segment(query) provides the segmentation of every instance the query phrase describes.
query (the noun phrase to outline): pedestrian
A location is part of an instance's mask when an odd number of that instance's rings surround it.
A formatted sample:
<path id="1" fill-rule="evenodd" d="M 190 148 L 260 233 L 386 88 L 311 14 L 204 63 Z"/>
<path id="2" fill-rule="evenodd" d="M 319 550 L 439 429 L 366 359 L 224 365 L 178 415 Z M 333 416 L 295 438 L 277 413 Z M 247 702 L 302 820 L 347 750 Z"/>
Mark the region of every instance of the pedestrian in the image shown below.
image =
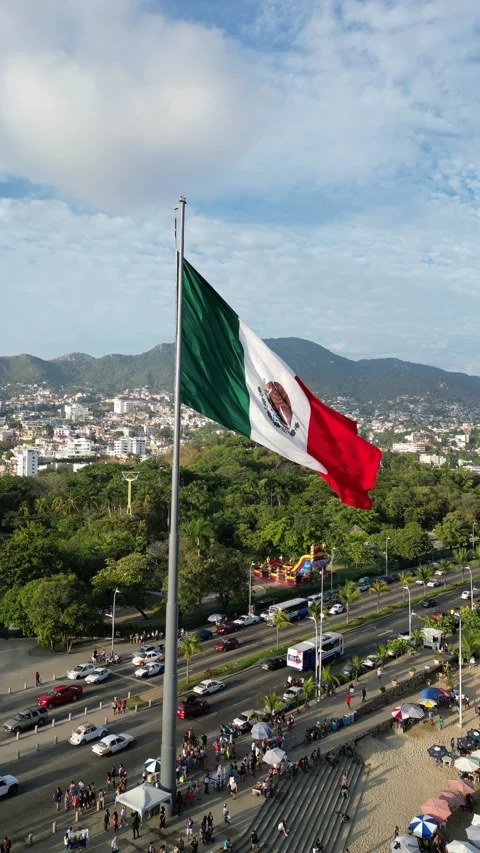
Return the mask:
<path id="1" fill-rule="evenodd" d="M 398 837 L 400 833 L 399 828 L 396 824 L 394 831 L 393 839 L 394 837 L 394 839 Z"/>
<path id="2" fill-rule="evenodd" d="M 234 776 L 231 776 L 229 780 L 229 790 L 233 800 L 235 801 L 238 788 L 237 783 Z"/>
<path id="3" fill-rule="evenodd" d="M 187 838 L 192 837 L 193 835 L 193 824 L 194 824 L 193 820 L 191 816 L 190 815 L 187 819 L 186 824 L 186 832 Z"/>
<path id="4" fill-rule="evenodd" d="M 126 806 L 122 804 L 120 815 L 120 823 L 122 827 L 126 826 L 128 822 L 127 819 Z"/>
<path id="5" fill-rule="evenodd" d="M 115 786 L 116 782 L 117 772 L 116 767 L 113 765 L 111 770 L 111 774 L 113 786 Z M 123 768 L 121 764 L 119 774 L 121 779 L 123 774 L 123 772 L 122 774 Z"/>
<path id="6" fill-rule="evenodd" d="M 61 804 L 63 795 L 61 789 L 57 786 L 53 796 L 53 800 L 56 806 L 56 810 L 58 813 Z"/>
<path id="7" fill-rule="evenodd" d="M 10 853 L 12 845 L 11 840 L 6 836 L 2 845 L 1 846 L 4 853 Z"/>
<path id="8" fill-rule="evenodd" d="M 453 736 L 450 741 L 450 749 L 453 754 L 455 750 L 455 739 Z"/>
<path id="9" fill-rule="evenodd" d="M 118 840 L 116 836 L 114 836 L 111 842 L 111 847 L 112 853 L 119 853 L 119 847 Z"/>
<path id="10" fill-rule="evenodd" d="M 479 710 L 478 704 L 476 700 L 475 699 L 474 706 L 474 712 L 475 716 L 478 716 Z"/>
<path id="11" fill-rule="evenodd" d="M 147 853 L 155 853 L 155 848 L 152 842 L 150 842 Z"/>
<path id="12" fill-rule="evenodd" d="M 118 814 L 116 810 L 115 810 L 112 815 L 111 820 L 113 829 L 115 833 L 118 831 Z"/>
<path id="13" fill-rule="evenodd" d="M 366 689 L 363 686 L 362 691 L 362 702 L 364 702 L 366 701 L 366 697 L 367 693 Z"/>
<path id="14" fill-rule="evenodd" d="M 289 836 L 288 835 L 288 832 L 286 823 L 284 818 L 283 817 L 278 825 L 278 831 L 282 832 L 285 837 Z"/>
<path id="15" fill-rule="evenodd" d="M 106 780 L 107 788 L 110 789 L 112 785 L 112 776 L 110 772 L 107 772 Z"/>
<path id="16" fill-rule="evenodd" d="M 63 841 L 65 850 L 66 851 L 68 850 L 70 843 L 70 831 L 66 830 Z M 0 846 L 2 853 L 3 853 L 4 848 L 2 843 Z"/>
<path id="17" fill-rule="evenodd" d="M 258 835 L 255 829 L 253 829 L 251 833 L 250 838 L 251 850 L 255 852 L 257 847 L 258 850 L 258 848 L 259 840 Z"/>
<path id="18" fill-rule="evenodd" d="M 377 669 L 377 673 L 376 671 L 378 681 L 380 682 L 382 677 L 382 670 L 380 666 Z"/>
<path id="19" fill-rule="evenodd" d="M 105 808 L 104 813 L 104 831 L 108 831 L 109 826 L 110 822 L 110 813 L 108 808 Z"/>
<path id="20" fill-rule="evenodd" d="M 444 720 L 442 716 L 440 716 L 438 720 L 440 730 L 442 730 L 444 725 Z"/>
<path id="21" fill-rule="evenodd" d="M 133 813 L 132 821 L 132 825 L 133 839 L 139 838 L 140 836 L 139 827 L 140 829 L 140 820 L 139 816 L 137 812 Z"/>
<path id="22" fill-rule="evenodd" d="M 349 693 L 353 696 L 355 692 L 355 687 L 352 681 L 349 686 Z"/>
<path id="23" fill-rule="evenodd" d="M 180 815 L 182 810 L 183 802 L 183 797 L 182 793 L 178 789 L 176 796 L 176 813 Z"/>
<path id="24" fill-rule="evenodd" d="M 193 837 L 190 843 L 192 853 L 197 853 L 198 849 L 198 842 L 196 838 L 197 837 Z"/>
<path id="25" fill-rule="evenodd" d="M 147 775 L 148 775 L 146 770 L 144 770 L 142 774 L 142 783 L 145 783 L 147 779 Z"/>
<path id="26" fill-rule="evenodd" d="M 224 803 L 222 810 L 223 819 L 224 821 L 224 825 L 228 826 L 230 824 L 231 820 L 229 811 L 226 803 Z"/>
<path id="27" fill-rule="evenodd" d="M 209 777 L 207 773 L 204 777 L 203 783 L 204 785 L 204 792 L 207 796 L 209 793 Z"/>
<path id="28" fill-rule="evenodd" d="M 352 698 L 350 693 L 347 693 L 346 698 L 346 702 L 348 710 L 349 709 L 351 705 L 351 700 Z"/>
<path id="29" fill-rule="evenodd" d="M 41 685 L 40 675 L 38 671 L 36 671 L 35 674 L 35 686 L 37 687 Z"/>
<path id="30" fill-rule="evenodd" d="M 160 811 L 159 822 L 159 828 L 161 829 L 165 829 L 166 827 L 166 815 L 165 808 L 162 804 Z"/>

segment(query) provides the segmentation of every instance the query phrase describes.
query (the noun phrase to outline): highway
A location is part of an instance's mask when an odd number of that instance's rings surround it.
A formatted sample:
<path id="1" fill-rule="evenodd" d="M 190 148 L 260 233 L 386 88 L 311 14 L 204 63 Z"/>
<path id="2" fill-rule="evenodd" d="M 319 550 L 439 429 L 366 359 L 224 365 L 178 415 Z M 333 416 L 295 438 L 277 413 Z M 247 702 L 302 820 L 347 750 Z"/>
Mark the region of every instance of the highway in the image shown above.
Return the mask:
<path id="1" fill-rule="evenodd" d="M 90 746 L 72 747 L 66 742 L 74 723 L 59 726 L 55 731 L 50 729 L 23 737 L 18 744 L 13 736 L 5 734 L 1 739 L 0 748 L 1 768 L 3 773 L 12 773 L 19 778 L 20 790 L 16 797 L 0 803 L 1 831 L 14 837 L 24 835 L 26 831 L 43 831 L 56 817 L 52 798 L 54 789 L 59 784 L 63 791 L 71 779 L 95 783 L 97 788 L 105 786 L 105 778 L 113 759 L 101 759 L 91 752 Z M 212 710 L 208 716 L 192 722 L 178 721 L 178 744 L 188 727 L 192 726 L 200 733 L 204 731 L 211 741 L 218 734 L 220 722 L 229 722 L 244 709 L 258 706 L 259 697 L 275 689 L 282 692 L 288 670 L 269 672 L 256 668 L 228 679 L 225 692 L 208 697 Z M 129 773 L 129 784 L 140 778 L 144 761 L 150 757 L 158 757 L 160 750 L 161 704 L 137 713 L 131 712 L 107 726 L 111 732 L 125 731 L 134 735 L 137 741 L 132 749 L 115 757 L 116 767 L 121 760 Z M 346 634 L 346 660 L 353 655 L 363 656 L 375 650 L 377 644 L 386 642 L 408 627 L 407 611 L 393 614 L 391 618 L 370 622 Z M 125 664 L 114 676 L 112 681 L 86 691 L 85 702 L 81 701 L 81 707 L 102 699 L 107 703 L 114 694 L 125 695 L 125 684 L 134 691 L 137 686 L 131 676 L 133 666 Z M 272 645 L 272 629 L 262 625 L 240 631 L 241 646 L 237 653 L 243 655 L 247 649 L 255 650 Z M 38 690 L 5 697 L 1 703 L 2 721 L 11 713 L 33 702 Z M 443 593 L 438 589 L 440 609 L 447 609 L 460 603 L 460 589 Z M 306 633 L 305 621 L 282 633 L 282 642 Z M 371 596 L 352 607 L 352 614 L 376 608 L 376 599 Z M 206 643 L 207 653 L 197 669 L 201 671 L 221 656 L 211 651 L 211 643 Z M 40 750 L 16 757 L 16 748 L 31 747 L 36 741 L 40 741 Z M 249 738 L 245 737 L 237 741 L 237 755 L 243 756 L 243 748 L 248 748 Z M 107 711 L 98 711 L 90 718 L 101 724 Z M 81 710 L 74 705 L 68 705 L 57 717 Z M 322 700 L 322 714 L 328 716 L 329 700 Z M 401 590 L 395 590 L 386 600 L 392 601 L 401 596 Z M 362 684 L 376 680 L 374 676 L 363 676 Z M 329 619 L 329 627 L 341 621 L 341 617 Z M 413 628 L 421 626 L 417 616 L 413 618 Z M 226 659 L 235 655 L 234 651 L 223 655 Z M 422 616 L 430 611 L 417 608 Z M 53 744 L 54 733 L 58 738 L 58 745 Z M 147 683 L 150 688 L 158 679 Z"/>

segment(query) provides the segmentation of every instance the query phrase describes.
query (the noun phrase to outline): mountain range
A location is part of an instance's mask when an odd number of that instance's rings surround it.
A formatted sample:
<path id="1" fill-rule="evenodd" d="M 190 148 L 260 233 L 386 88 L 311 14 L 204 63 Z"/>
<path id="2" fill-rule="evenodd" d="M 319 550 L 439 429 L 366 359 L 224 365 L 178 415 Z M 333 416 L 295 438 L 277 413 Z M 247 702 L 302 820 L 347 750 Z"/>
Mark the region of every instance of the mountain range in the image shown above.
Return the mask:
<path id="1" fill-rule="evenodd" d="M 318 344 L 298 338 L 266 339 L 266 344 L 282 358 L 320 398 L 330 403 L 345 398 L 344 411 L 384 412 L 410 408 L 413 415 L 428 412 L 435 414 L 480 415 L 480 377 L 446 371 L 438 368 L 391 358 L 363 359 L 356 361 L 337 355 Z M 52 389 L 87 390 L 110 395 L 147 386 L 153 391 L 172 390 L 174 349 L 173 344 L 160 344 L 146 352 L 136 355 L 112 354 L 98 358 L 82 353 L 74 353 L 51 360 L 45 360 L 26 354 L 10 357 L 0 357 L 0 387 L 18 384 L 25 385 L 47 383 Z"/>

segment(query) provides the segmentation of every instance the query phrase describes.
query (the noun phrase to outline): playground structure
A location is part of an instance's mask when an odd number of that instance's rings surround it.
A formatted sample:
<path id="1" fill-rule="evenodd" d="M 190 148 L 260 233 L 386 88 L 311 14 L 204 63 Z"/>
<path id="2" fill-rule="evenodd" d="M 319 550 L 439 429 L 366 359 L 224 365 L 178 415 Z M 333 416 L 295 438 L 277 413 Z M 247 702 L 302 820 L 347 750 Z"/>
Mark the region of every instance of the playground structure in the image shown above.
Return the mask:
<path id="1" fill-rule="evenodd" d="M 267 557 L 264 562 L 255 567 L 252 573 L 256 582 L 267 582 L 291 586 L 309 584 L 316 580 L 321 573 L 326 573 L 327 563 L 326 544 L 319 546 L 312 545 L 309 555 L 304 555 L 295 563 L 284 560 L 283 556 L 271 558 Z"/>

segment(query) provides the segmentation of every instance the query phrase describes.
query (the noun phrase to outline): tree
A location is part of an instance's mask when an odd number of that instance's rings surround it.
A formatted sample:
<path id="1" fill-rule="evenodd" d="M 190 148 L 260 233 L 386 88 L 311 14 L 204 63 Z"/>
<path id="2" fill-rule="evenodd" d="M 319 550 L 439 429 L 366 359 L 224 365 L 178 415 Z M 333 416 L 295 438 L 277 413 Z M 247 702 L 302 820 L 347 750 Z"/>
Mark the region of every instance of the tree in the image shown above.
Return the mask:
<path id="1" fill-rule="evenodd" d="M 339 598 L 342 603 L 345 604 L 347 616 L 347 625 L 349 622 L 350 607 L 353 603 L 361 597 L 361 594 L 353 581 L 350 580 L 345 582 L 339 593 Z"/>
<path id="2" fill-rule="evenodd" d="M 462 582 L 464 581 L 465 565 L 468 560 L 468 550 L 464 547 L 455 549 L 452 553 L 452 560 L 456 566 L 461 568 L 462 574 Z"/>
<path id="3" fill-rule="evenodd" d="M 320 601 L 314 601 L 310 607 L 310 616 L 314 621 L 318 629 L 322 620 L 326 619 L 326 614 L 322 609 L 322 605 Z"/>
<path id="4" fill-rule="evenodd" d="M 452 571 L 453 565 L 451 561 L 446 559 L 442 559 L 438 564 L 438 568 L 442 573 L 442 577 L 444 581 L 445 588 L 447 584 L 447 578 L 448 574 Z"/>
<path id="5" fill-rule="evenodd" d="M 381 594 L 391 591 L 389 585 L 384 581 L 380 580 L 376 580 L 369 589 L 369 593 L 377 595 L 377 614 L 380 609 L 380 598 Z"/>
<path id="6" fill-rule="evenodd" d="M 186 681 L 189 682 L 190 669 L 190 665 L 193 657 L 198 654 L 204 654 L 199 638 L 193 634 L 183 636 L 178 643 L 177 648 L 178 653 L 185 659 L 186 665 Z"/>
<path id="7" fill-rule="evenodd" d="M 304 681 L 303 688 L 305 696 L 305 706 L 308 708 L 309 702 L 315 693 L 316 689 L 316 679 L 312 676 Z"/>
<path id="8" fill-rule="evenodd" d="M 289 617 L 285 612 L 281 610 L 277 610 L 274 615 L 271 621 L 272 626 L 276 629 L 276 638 L 277 650 L 279 647 L 279 637 L 280 631 L 290 626 L 291 625 L 291 621 Z"/>
<path id="9" fill-rule="evenodd" d="M 411 635 L 410 642 L 412 646 L 416 649 L 422 647 L 425 638 L 422 630 L 414 630 Z"/>
<path id="10" fill-rule="evenodd" d="M 54 651 L 56 639 L 60 636 L 68 654 L 75 638 L 89 636 L 101 623 L 101 614 L 94 604 L 87 590 L 74 575 L 59 574 L 32 582 L 25 588 L 25 598 L 28 602 L 27 609 L 27 616 L 41 645 L 49 646 Z"/>
<path id="11" fill-rule="evenodd" d="M 282 698 L 278 692 L 272 691 L 259 699 L 259 703 L 263 707 L 264 713 L 273 716 L 282 711 L 284 704 Z"/>
<path id="12" fill-rule="evenodd" d="M 405 603 L 406 593 L 405 587 L 409 586 L 410 584 L 414 582 L 414 578 L 410 572 L 406 571 L 399 574 L 399 580 L 402 586 L 402 594 L 403 598 L 402 599 Z"/>
<path id="13" fill-rule="evenodd" d="M 380 659 L 383 665 L 388 658 L 389 657 L 387 645 L 383 644 L 379 644 L 376 651 L 377 655 Z"/>
<path id="14" fill-rule="evenodd" d="M 16 585 L 23 586 L 31 580 L 52 575 L 63 568 L 62 556 L 56 535 L 52 531 L 36 521 L 30 521 L 20 528 L 16 529 L 0 548 L 0 592 Z"/>
<path id="15" fill-rule="evenodd" d="M 196 548 L 198 557 L 206 550 L 213 539 L 213 530 L 211 524 L 205 518 L 197 517 L 191 520 L 181 528 L 181 535 L 184 536 L 188 546 Z"/>
<path id="16" fill-rule="evenodd" d="M 150 562 L 146 554 L 132 553 L 117 560 L 107 559 L 105 567 L 92 578 L 92 586 L 95 592 L 104 604 L 110 604 L 116 587 L 120 590 L 125 603 L 136 608 L 145 616 L 143 609 L 145 605 L 146 595 L 151 588 L 153 579 Z"/>
<path id="17" fill-rule="evenodd" d="M 325 664 L 322 669 L 322 676 L 321 689 L 323 688 L 327 694 L 334 692 L 334 688 L 340 686 L 340 678 L 333 673 L 332 669 L 330 664 Z"/>
<path id="18" fill-rule="evenodd" d="M 350 663 L 353 670 L 354 676 L 357 682 L 359 680 L 359 676 L 362 670 L 362 662 L 360 656 L 352 656 Z"/>
<path id="19" fill-rule="evenodd" d="M 14 626 L 19 629 L 24 637 L 31 636 L 35 633 L 28 615 L 28 607 L 29 601 L 28 588 L 31 584 L 24 586 L 17 585 L 6 591 L 3 597 L 0 601 L 0 619 L 5 627 Z"/>
<path id="20" fill-rule="evenodd" d="M 365 547 L 368 537 L 363 531 L 357 531 L 349 534 L 343 548 L 343 550 L 346 556 L 354 565 L 356 570 L 367 562 L 368 557 L 368 553 Z"/>
<path id="21" fill-rule="evenodd" d="M 431 581 L 434 573 L 432 568 L 428 566 L 424 565 L 418 567 L 416 571 L 416 577 L 422 581 L 424 596 L 426 593 L 426 584 Z"/>

